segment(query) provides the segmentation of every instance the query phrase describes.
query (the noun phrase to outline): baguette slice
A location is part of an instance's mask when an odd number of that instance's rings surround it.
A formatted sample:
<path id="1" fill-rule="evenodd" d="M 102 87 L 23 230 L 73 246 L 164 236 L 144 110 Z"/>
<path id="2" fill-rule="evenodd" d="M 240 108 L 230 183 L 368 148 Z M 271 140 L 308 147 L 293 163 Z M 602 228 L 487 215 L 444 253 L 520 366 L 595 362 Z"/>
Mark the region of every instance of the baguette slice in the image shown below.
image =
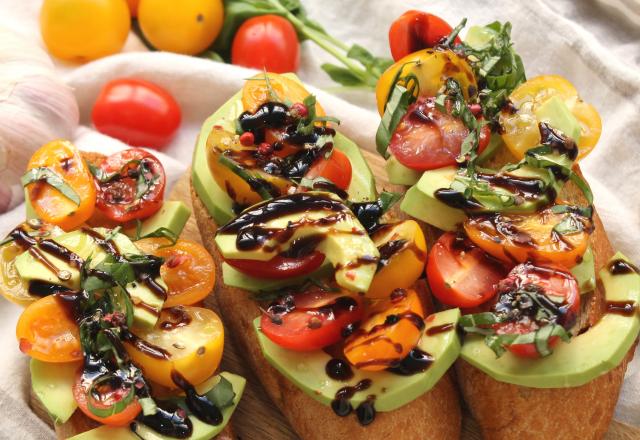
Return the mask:
<path id="1" fill-rule="evenodd" d="M 371 425 L 362 427 L 353 415 L 343 418 L 337 417 L 331 408 L 316 401 L 279 373 L 264 357 L 259 346 L 252 322 L 260 314 L 260 310 L 247 291 L 227 286 L 220 282 L 216 286 L 216 296 L 225 326 L 230 332 L 240 350 L 272 400 L 284 415 L 301 438 L 305 440 L 343 439 L 358 440 L 371 440 L 392 438 L 445 440 L 460 439 L 461 415 L 458 394 L 451 374 L 444 375 L 433 389 L 400 409 L 390 412 L 379 412 Z M 221 267 L 222 259 L 214 242 L 217 226 L 192 186 L 191 191 L 194 212 L 204 245 L 216 261 L 217 279 L 222 280 Z"/>

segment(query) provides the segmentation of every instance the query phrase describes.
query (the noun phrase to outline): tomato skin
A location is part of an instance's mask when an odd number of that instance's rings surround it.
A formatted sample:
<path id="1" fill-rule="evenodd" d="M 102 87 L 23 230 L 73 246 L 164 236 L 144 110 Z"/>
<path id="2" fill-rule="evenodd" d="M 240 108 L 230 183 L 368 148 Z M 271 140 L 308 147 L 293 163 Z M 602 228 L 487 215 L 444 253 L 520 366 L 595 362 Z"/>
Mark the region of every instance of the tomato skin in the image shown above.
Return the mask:
<path id="1" fill-rule="evenodd" d="M 309 274 L 321 266 L 325 258 L 324 254 L 316 251 L 303 257 L 297 258 L 290 258 L 281 256 L 277 256 L 267 261 L 232 259 L 224 260 L 230 265 L 241 272 L 254 277 L 268 279 L 284 279 Z"/>
<path id="2" fill-rule="evenodd" d="M 286 299 L 280 304 L 272 304 L 261 318 L 260 328 L 264 335 L 279 346 L 295 351 L 311 351 L 318 350 L 336 343 L 342 339 L 343 328 L 360 320 L 363 315 L 363 307 L 361 298 L 346 293 L 338 295 L 318 290 L 301 293 L 289 298 L 294 304 L 292 310 Z M 298 303 L 309 308 L 294 307 Z M 285 309 L 283 313 L 278 313 L 281 309 Z M 323 306 L 313 307 L 320 304 Z"/>
<path id="3" fill-rule="evenodd" d="M 245 82 L 242 92 L 242 101 L 244 110 L 253 113 L 263 104 L 271 100 L 264 73 L 260 73 Z M 287 99 L 294 103 L 303 102 L 305 98 L 311 94 L 303 85 L 285 76 L 274 73 L 266 73 L 270 85 L 274 92 L 283 100 Z M 320 103 L 316 102 L 316 116 L 322 116 L 326 115 Z"/>
<path id="4" fill-rule="evenodd" d="M 409 10 L 402 15 L 393 22 L 389 30 L 389 44 L 393 59 L 396 61 L 410 54 L 422 49 L 434 47 L 450 34 L 453 29 L 446 21 L 435 15 L 420 11 L 413 10 Z M 460 37 L 456 37 L 453 44 L 461 44 Z"/>
<path id="5" fill-rule="evenodd" d="M 100 168 L 105 174 L 121 173 L 120 178 L 104 183 L 96 181 L 98 188 L 97 208 L 109 219 L 121 223 L 125 223 L 132 220 L 146 218 L 152 215 L 162 207 L 163 197 L 166 180 L 163 166 L 156 157 L 142 149 L 128 149 L 113 154 L 105 158 L 100 164 Z M 136 177 L 130 177 L 131 165 L 127 165 L 132 161 L 142 161 L 143 159 L 146 163 L 152 174 L 158 178 L 156 182 L 140 199 L 136 198 Z"/>
<path id="6" fill-rule="evenodd" d="M 140 1 L 141 0 L 127 0 L 127 1 L 131 15 L 133 18 L 137 17 L 138 9 Z"/>
<path id="7" fill-rule="evenodd" d="M 173 138 L 181 123 L 181 111 L 179 105 L 170 93 L 158 85 L 140 79 L 130 78 L 120 78 L 109 82 L 104 86 L 94 105 L 92 112 L 92 121 L 98 131 L 122 141 L 132 146 L 149 147 L 160 149 L 168 144 Z"/>
<path id="8" fill-rule="evenodd" d="M 126 426 L 135 419 L 142 410 L 141 406 L 136 398 L 122 411 L 107 417 L 100 417 L 92 413 L 88 408 L 87 395 L 88 385 L 83 384 L 82 375 L 82 370 L 80 370 L 76 381 L 73 387 L 73 395 L 80 410 L 88 417 L 102 424 L 112 426 Z M 120 396 L 115 393 L 114 399 L 114 403 L 118 401 Z M 93 401 L 93 405 L 98 407 L 103 406 L 98 402 Z"/>
<path id="9" fill-rule="evenodd" d="M 339 188 L 343 190 L 348 190 L 352 175 L 352 167 L 349 159 L 345 154 L 335 148 L 328 159 L 321 155 L 310 168 L 307 173 L 306 177 L 310 179 L 314 179 L 318 177 L 324 178 L 330 181 Z"/>
<path id="10" fill-rule="evenodd" d="M 442 303 L 456 307 L 467 308 L 475 307 L 493 298 L 496 292 L 496 285 L 506 274 L 506 268 L 467 240 L 458 238 L 455 233 L 447 232 L 441 236 L 432 248 L 429 254 L 426 269 L 429 285 L 432 293 Z"/>
<path id="11" fill-rule="evenodd" d="M 435 169 L 456 164 L 456 158 L 460 153 L 462 143 L 469 133 L 469 130 L 460 119 L 440 111 L 436 107 L 434 98 L 421 98 L 407 109 L 407 113 L 402 118 L 391 138 L 389 149 L 399 162 L 405 166 L 418 171 Z M 481 153 L 488 145 L 490 138 L 490 128 L 486 125 L 482 128 L 477 152 Z"/>
<path id="12" fill-rule="evenodd" d="M 231 59 L 233 64 L 251 68 L 263 69 L 269 72 L 281 73 L 296 72 L 299 66 L 299 43 L 295 29 L 289 21 L 282 17 L 275 15 L 264 15 L 251 18 L 245 21 L 237 30 L 232 44 Z"/>

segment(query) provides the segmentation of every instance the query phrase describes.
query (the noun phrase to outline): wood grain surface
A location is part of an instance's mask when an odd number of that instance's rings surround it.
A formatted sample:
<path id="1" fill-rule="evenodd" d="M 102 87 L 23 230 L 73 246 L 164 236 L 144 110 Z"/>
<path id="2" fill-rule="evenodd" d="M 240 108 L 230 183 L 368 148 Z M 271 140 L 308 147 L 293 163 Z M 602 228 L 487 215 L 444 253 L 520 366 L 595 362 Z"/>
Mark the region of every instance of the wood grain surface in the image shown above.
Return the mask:
<path id="1" fill-rule="evenodd" d="M 273 405 L 260 384 L 245 364 L 242 357 L 226 333 L 224 355 L 221 370 L 239 374 L 247 378 L 247 387 L 232 419 L 235 436 L 238 440 L 299 440 L 297 436 L 281 413 Z M 640 429 L 634 428 L 614 420 L 605 436 L 605 440 L 640 440 Z M 68 423 L 55 427 L 59 438 L 63 439 L 89 428 L 87 418 L 76 413 Z M 189 191 L 190 172 L 187 172 L 173 189 L 170 199 L 181 200 L 191 207 L 191 199 Z M 383 160 L 377 155 L 364 151 L 365 157 L 369 163 L 373 172 L 379 179 L 379 187 L 392 188 L 381 176 L 386 176 Z M 461 440 L 481 440 L 477 424 L 465 409 L 463 419 Z M 181 237 L 200 242 L 200 235 L 194 218 L 192 217 L 187 224 Z M 35 397 L 32 395 L 32 410 L 48 423 L 52 424 L 50 419 Z M 206 306 L 216 310 L 215 296 L 211 295 L 205 302 Z"/>

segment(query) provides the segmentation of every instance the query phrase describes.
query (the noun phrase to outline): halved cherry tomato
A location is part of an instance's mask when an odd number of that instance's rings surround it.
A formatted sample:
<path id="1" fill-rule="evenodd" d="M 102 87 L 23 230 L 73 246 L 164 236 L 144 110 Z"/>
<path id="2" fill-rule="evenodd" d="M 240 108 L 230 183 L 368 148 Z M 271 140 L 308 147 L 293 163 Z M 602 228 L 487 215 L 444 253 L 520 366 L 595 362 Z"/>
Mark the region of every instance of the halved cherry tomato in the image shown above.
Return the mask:
<path id="1" fill-rule="evenodd" d="M 540 144 L 541 139 L 538 127 L 539 122 L 535 114 L 537 109 L 551 97 L 558 96 L 566 105 L 581 125 L 580 136 L 577 145 L 579 149 L 578 160 L 582 159 L 593 149 L 600 137 L 602 126 L 600 117 L 596 109 L 591 105 L 585 102 L 578 96 L 578 92 L 568 80 L 558 75 L 543 75 L 528 80 L 516 88 L 508 98 L 514 107 L 503 110 L 500 115 L 500 123 L 503 129 L 502 138 L 511 152 L 516 158 L 521 159 L 527 150 Z"/>
<path id="2" fill-rule="evenodd" d="M 376 88 L 376 100 L 379 113 L 383 116 L 388 97 L 399 78 L 410 76 L 417 79 L 419 86 L 419 95 L 427 97 L 436 96 L 448 78 L 454 78 L 460 85 L 466 100 L 476 95 L 478 90 L 476 80 L 472 69 L 467 61 L 450 50 L 441 50 L 427 49 L 410 54 L 399 60 L 385 71 L 378 81 Z M 407 86 L 402 79 L 399 84 Z"/>
<path id="3" fill-rule="evenodd" d="M 292 296 L 288 296 L 276 303 L 272 304 L 262 316 L 260 326 L 262 332 L 272 341 L 282 347 L 296 351 L 314 351 L 334 344 L 342 339 L 343 330 L 349 325 L 359 321 L 363 315 L 363 306 L 360 298 L 345 292 L 338 294 L 331 292 L 327 292 L 318 288 Z"/>
<path id="4" fill-rule="evenodd" d="M 167 308 L 182 305 L 193 305 L 205 299 L 213 289 L 215 282 L 215 264 L 213 259 L 203 246 L 191 240 L 180 239 L 174 245 L 170 245 L 169 240 L 162 238 L 147 238 L 135 242 L 136 246 L 146 254 L 150 254 L 164 258 L 164 263 L 160 269 L 161 277 L 168 287 L 167 298 L 162 308 Z"/>
<path id="5" fill-rule="evenodd" d="M 377 271 L 366 294 L 368 298 L 380 299 L 388 298 L 392 291 L 399 288 L 409 288 L 415 283 L 422 273 L 427 256 L 427 247 L 424 234 L 418 223 L 412 220 L 405 220 L 376 231 L 371 237 L 374 243 L 380 252 L 380 260 Z"/>
<path id="6" fill-rule="evenodd" d="M 500 282 L 498 288 L 499 300 L 495 307 L 496 312 L 508 313 L 517 308 L 518 313 L 510 313 L 510 316 L 518 316 L 518 319 L 494 325 L 497 335 L 512 334 L 527 334 L 535 331 L 541 327 L 536 316 L 538 307 L 526 298 L 518 297 L 518 291 L 534 291 L 545 296 L 548 302 L 558 309 L 558 313 L 554 319 L 557 324 L 561 325 L 567 330 L 571 328 L 576 321 L 580 308 L 580 296 L 577 280 L 568 272 L 550 268 L 537 266 L 527 263 L 515 267 L 510 273 L 507 278 Z M 506 349 L 520 357 L 537 358 L 541 356 L 532 342 L 527 344 L 515 344 L 505 345 Z M 552 336 L 548 342 L 550 347 L 556 346 L 559 341 L 559 336 Z"/>
<path id="7" fill-rule="evenodd" d="M 430 290 L 437 299 L 442 303 L 456 307 L 468 308 L 477 306 L 491 299 L 495 295 L 497 283 L 506 275 L 507 268 L 487 254 L 468 240 L 453 233 L 449 232 L 442 235 L 434 245 L 430 251 L 426 269 Z"/>
<path id="8" fill-rule="evenodd" d="M 397 61 L 402 58 L 421 49 L 431 48 L 440 43 L 453 31 L 452 27 L 445 21 L 439 17 L 425 12 L 413 10 L 409 10 L 402 15 L 393 22 L 389 30 L 389 44 L 393 59 Z M 454 44 L 461 44 L 460 38 L 456 37 Z"/>
<path id="9" fill-rule="evenodd" d="M 265 74 L 261 73 L 246 81 L 242 91 L 242 102 L 245 111 L 254 112 L 263 104 L 273 100 L 269 89 L 271 89 L 277 96 L 282 101 L 288 100 L 294 103 L 298 102 L 302 103 L 306 97 L 311 94 L 301 84 L 285 76 L 274 73 L 267 73 L 268 85 L 265 79 Z M 324 116 L 325 112 L 319 103 L 316 103 L 316 114 L 319 116 Z"/>
<path id="10" fill-rule="evenodd" d="M 60 227 L 66 231 L 76 228 L 85 222 L 93 213 L 96 202 L 96 193 L 93 181 L 93 177 L 76 147 L 68 141 L 58 140 L 45 145 L 35 152 L 28 163 L 27 170 L 46 168 L 58 175 L 76 194 L 80 200 L 79 206 L 45 181 L 38 181 L 27 185 L 28 198 L 40 219 Z"/>
<path id="11" fill-rule="evenodd" d="M 297 71 L 299 64 L 299 44 L 295 28 L 288 20 L 280 16 L 268 14 L 251 18 L 245 21 L 237 30 L 232 43 L 231 56 L 232 64 L 279 73 L 293 72 Z"/>
<path id="12" fill-rule="evenodd" d="M 123 410 L 107 417 L 99 417 L 90 410 L 88 406 L 88 396 L 89 384 L 82 380 L 82 370 L 80 370 L 76 382 L 73 387 L 73 394 L 80 410 L 88 417 L 105 425 L 114 426 L 126 426 L 135 419 L 142 409 L 136 397 Z M 134 391 L 121 388 L 106 390 L 101 394 L 97 400 L 94 395 L 90 397 L 92 401 L 91 404 L 95 407 L 101 409 L 107 409 L 116 404 L 126 396 L 126 394 Z"/>
<path id="13" fill-rule="evenodd" d="M 98 131 L 120 140 L 132 146 L 162 148 L 172 140 L 180 125 L 181 119 L 181 111 L 179 105 L 170 93 L 163 88 L 155 84 L 144 80 L 133 78 L 120 78 L 109 82 L 103 87 L 94 105 L 92 112 L 92 121 Z"/>
<path id="14" fill-rule="evenodd" d="M 30 304 L 22 313 L 17 323 L 16 332 L 20 350 L 24 353 L 36 359 L 47 362 L 71 362 L 83 359 L 80 341 L 78 326 L 61 300 L 54 295 L 50 295 Z"/>
<path id="15" fill-rule="evenodd" d="M 100 164 L 100 169 L 105 176 L 105 182 L 97 178 L 98 194 L 97 207 L 108 219 L 122 223 L 137 219 L 144 219 L 156 213 L 162 206 L 166 178 L 163 166 L 156 157 L 142 149 L 128 149 L 113 154 L 105 158 Z"/>
<path id="16" fill-rule="evenodd" d="M 344 353 L 348 361 L 357 368 L 369 371 L 379 371 L 395 365 L 407 356 L 419 341 L 424 327 L 424 310 L 420 299 L 416 291 L 412 289 L 397 289 L 391 293 L 388 299 L 381 301 L 373 306 L 361 327 L 345 342 Z"/>
<path id="17" fill-rule="evenodd" d="M 133 362 L 142 369 L 145 377 L 168 388 L 178 388 L 172 379 L 172 371 L 176 371 L 184 377 L 189 383 L 196 385 L 208 379 L 216 370 L 221 360 L 224 343 L 224 331 L 221 320 L 216 313 L 209 309 L 187 306 L 179 306 L 162 310 L 156 326 L 151 329 L 134 329 L 135 335 L 155 347 L 155 351 L 168 354 L 165 356 L 153 356 L 142 351 L 129 342 L 125 342 L 125 347 Z"/>
<path id="18" fill-rule="evenodd" d="M 417 102 L 408 107 L 407 112 L 402 118 L 391 139 L 389 146 L 389 150 L 400 163 L 407 167 L 420 171 L 434 169 L 456 164 L 456 159 L 460 154 L 462 143 L 469 134 L 469 130 L 460 119 L 442 112 L 436 108 L 434 98 L 419 98 Z M 478 151 L 482 152 L 488 144 L 490 139 L 490 130 L 489 126 L 484 126 L 481 132 Z"/>
<path id="19" fill-rule="evenodd" d="M 284 279 L 309 274 L 321 266 L 325 258 L 324 254 L 316 251 L 302 257 L 294 258 L 279 255 L 267 261 L 232 259 L 225 260 L 227 263 L 241 272 L 254 277 L 268 279 Z"/>
<path id="20" fill-rule="evenodd" d="M 468 236 L 475 244 L 494 257 L 511 264 L 531 261 L 542 264 L 551 264 L 569 268 L 575 266 L 581 259 L 588 246 L 591 227 L 591 221 L 573 213 L 554 213 L 550 207 L 540 212 L 528 214 L 495 214 L 470 218 L 464 222 L 464 228 Z M 569 221 L 584 224 L 579 231 L 563 234 L 554 229 L 563 221 Z M 569 215 L 574 218 L 568 220 Z"/>
<path id="21" fill-rule="evenodd" d="M 308 170 L 306 177 L 310 179 L 314 179 L 318 177 L 324 178 L 330 181 L 340 189 L 347 190 L 351 181 L 352 173 L 352 167 L 349 159 L 344 153 L 334 148 L 328 159 L 321 155 Z"/>

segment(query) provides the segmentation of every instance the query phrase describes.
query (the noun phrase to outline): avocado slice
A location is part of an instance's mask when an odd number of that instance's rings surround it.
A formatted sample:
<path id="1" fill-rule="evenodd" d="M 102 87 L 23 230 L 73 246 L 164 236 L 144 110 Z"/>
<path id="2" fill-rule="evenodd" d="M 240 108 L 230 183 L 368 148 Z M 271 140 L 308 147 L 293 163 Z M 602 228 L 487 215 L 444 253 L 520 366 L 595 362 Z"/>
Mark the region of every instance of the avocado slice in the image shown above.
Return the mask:
<path id="1" fill-rule="evenodd" d="M 545 122 L 555 129 L 560 130 L 563 134 L 572 139 L 576 143 L 580 141 L 581 127 L 579 122 L 567 105 L 563 99 L 556 95 L 548 99 L 535 110 L 535 114 L 538 122 Z"/>
<path id="2" fill-rule="evenodd" d="M 235 287 L 254 292 L 272 291 L 286 287 L 300 285 L 309 279 L 321 279 L 330 275 L 333 271 L 332 265 L 326 259 L 321 266 L 312 273 L 296 277 L 280 279 L 266 279 L 249 276 L 237 270 L 225 262 L 222 263 L 222 277 L 226 286 Z"/>
<path id="3" fill-rule="evenodd" d="M 460 349 L 460 342 L 455 327 L 460 316 L 460 309 L 450 309 L 433 315 L 425 321 L 426 325 L 425 331 L 417 347 L 430 354 L 435 360 L 426 371 L 407 376 L 401 376 L 385 371 L 373 372 L 354 369 L 354 377 L 347 382 L 338 381 L 326 376 L 325 367 L 331 356 L 323 351 L 299 352 L 285 349 L 272 342 L 260 331 L 260 318 L 254 319 L 254 326 L 262 352 L 269 363 L 312 398 L 325 405 L 330 405 L 338 390 L 346 386 L 353 385 L 366 378 L 372 379 L 372 385 L 364 392 L 355 394 L 350 401 L 354 409 L 370 395 L 376 395 L 375 407 L 377 411 L 392 411 L 409 403 L 431 389 L 446 372 L 458 356 Z M 430 336 L 426 334 L 430 328 L 453 323 L 453 330 Z"/>
<path id="4" fill-rule="evenodd" d="M 481 50 L 490 45 L 492 41 L 498 33 L 490 28 L 486 26 L 480 26 L 476 25 L 469 28 L 465 37 L 464 42 L 476 50 Z"/>
<path id="5" fill-rule="evenodd" d="M 113 427 L 105 425 L 72 437 L 68 440 L 175 440 L 175 437 L 168 437 L 160 434 L 148 427 L 136 421 L 135 433 L 128 427 Z M 194 416 L 190 417 L 193 425 L 193 434 L 186 439 L 191 440 L 209 440 L 213 438 L 217 435 L 224 429 L 236 408 L 245 388 L 246 380 L 240 376 L 226 372 L 222 372 L 219 376 L 222 376 L 230 382 L 236 395 L 233 401 L 233 406 L 222 409 L 223 421 L 220 425 L 215 426 L 207 424 L 203 422 Z M 204 389 L 200 386 L 197 387 L 199 393 L 204 394 L 213 388 L 218 380 L 218 375 L 203 384 Z M 183 398 L 179 398 L 176 402 L 190 414 Z"/>
<path id="6" fill-rule="evenodd" d="M 593 252 L 591 246 L 589 246 L 582 257 L 582 261 L 577 265 L 572 268 L 570 272 L 571 272 L 577 280 L 581 295 L 582 294 L 593 291 L 596 287 L 595 262 Z"/>
<path id="7" fill-rule="evenodd" d="M 385 167 L 389 181 L 389 183 L 393 184 L 411 186 L 418 182 L 422 174 L 420 171 L 417 171 L 402 165 L 392 153 L 386 162 Z"/>
<path id="8" fill-rule="evenodd" d="M 195 190 L 215 222 L 219 225 L 225 224 L 235 217 L 233 209 L 233 201 L 224 190 L 217 184 L 210 171 L 207 158 L 206 143 L 208 136 L 214 125 L 219 125 L 228 131 L 235 132 L 235 120 L 244 111 L 241 100 L 242 92 L 240 91 L 233 96 L 203 123 L 195 148 L 192 165 L 192 183 Z M 377 197 L 374 176 L 356 144 L 338 132 L 334 138 L 334 147 L 348 156 L 352 166 L 352 179 L 348 189 L 349 199 L 355 202 L 374 201 Z M 290 74 L 284 75 L 299 82 L 297 76 Z"/>
<path id="9" fill-rule="evenodd" d="M 160 209 L 157 213 L 146 219 L 142 222 L 140 230 L 140 237 L 143 237 L 163 228 L 170 230 L 176 237 L 179 237 L 183 229 L 191 214 L 191 211 L 183 201 L 165 201 Z M 132 239 L 136 239 L 136 226 L 122 231 Z"/>
<path id="10" fill-rule="evenodd" d="M 492 350 L 484 344 L 483 338 L 472 335 L 467 336 L 461 352 L 461 358 L 498 381 L 534 388 L 554 388 L 575 387 L 585 384 L 618 366 L 634 343 L 640 330 L 640 317 L 636 311 L 630 316 L 611 313 L 606 314 L 586 332 L 572 338 L 569 343 L 560 343 L 548 357 L 533 360 L 518 357 L 508 352 L 498 359 Z M 607 268 L 616 260 L 630 261 L 618 252 L 599 273 L 605 288 L 605 295 L 607 302 L 630 302 L 635 304 L 637 309 L 640 300 L 640 274 L 635 272 L 624 274 L 612 275 Z"/>
<path id="11" fill-rule="evenodd" d="M 34 280 L 43 281 L 52 284 L 62 285 L 71 289 L 80 289 L 80 271 L 75 267 L 70 265 L 66 261 L 45 253 L 46 257 L 58 268 L 69 272 L 71 276 L 68 281 L 62 281 L 39 261 L 34 258 L 29 252 L 23 252 L 15 260 L 16 269 L 23 280 L 27 282 Z M 142 283 L 131 282 L 126 287 L 134 305 L 134 326 L 147 328 L 155 325 L 164 300 L 160 298 Z M 91 266 L 94 267 L 104 260 L 107 255 L 95 242 L 92 237 L 80 230 L 76 230 L 53 238 L 54 241 L 75 253 L 85 260 L 91 257 Z M 122 254 L 142 254 L 126 235 L 117 232 L 112 239 Z M 109 233 L 108 229 L 100 228 L 94 228 L 103 236 Z M 155 281 L 162 286 L 167 287 L 159 276 Z M 154 314 L 149 308 L 159 313 Z"/>
<path id="12" fill-rule="evenodd" d="M 78 370 L 82 364 L 81 362 L 60 363 L 50 363 L 31 358 L 30 363 L 31 385 L 34 392 L 53 420 L 57 424 L 65 423 L 72 415 L 77 408 L 77 404 L 72 390 L 75 383 Z"/>

